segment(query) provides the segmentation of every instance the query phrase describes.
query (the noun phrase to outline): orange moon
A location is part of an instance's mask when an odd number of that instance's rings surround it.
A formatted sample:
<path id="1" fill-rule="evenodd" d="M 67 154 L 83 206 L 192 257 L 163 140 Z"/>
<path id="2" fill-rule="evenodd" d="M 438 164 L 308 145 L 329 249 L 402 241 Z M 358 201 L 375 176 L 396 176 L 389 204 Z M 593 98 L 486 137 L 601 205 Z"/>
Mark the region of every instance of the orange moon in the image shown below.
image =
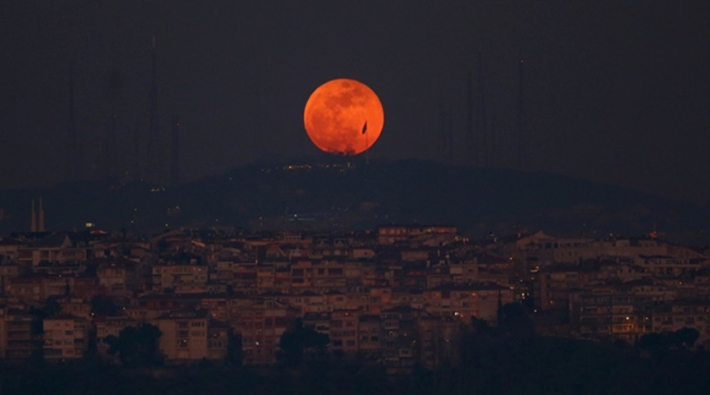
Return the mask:
<path id="1" fill-rule="evenodd" d="M 384 112 L 381 102 L 373 90 L 366 85 L 356 80 L 342 78 L 328 81 L 317 88 L 310 96 L 306 104 L 304 112 L 304 126 L 311 141 L 322 151 L 338 155 L 356 155 L 366 151 L 377 141 L 384 125 Z"/>

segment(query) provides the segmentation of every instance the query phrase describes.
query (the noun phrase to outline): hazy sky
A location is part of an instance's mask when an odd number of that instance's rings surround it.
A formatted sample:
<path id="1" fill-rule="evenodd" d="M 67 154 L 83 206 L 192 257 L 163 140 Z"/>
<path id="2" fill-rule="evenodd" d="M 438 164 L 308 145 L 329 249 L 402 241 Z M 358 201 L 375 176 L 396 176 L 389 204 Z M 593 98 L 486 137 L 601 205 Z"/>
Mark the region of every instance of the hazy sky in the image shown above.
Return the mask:
<path id="1" fill-rule="evenodd" d="M 551 172 L 630 187 L 688 201 L 710 203 L 710 4 L 706 1 L 386 1 L 178 1 L 23 1 L 3 5 L 0 20 L 0 187 L 50 186 L 68 178 L 69 75 L 74 75 L 76 125 L 82 141 L 87 176 L 97 177 L 105 166 L 103 145 L 115 115 L 115 169 L 134 171 L 143 165 L 149 126 L 151 37 L 156 36 L 160 118 L 166 142 L 172 116 L 179 116 L 183 140 L 182 165 L 187 179 L 194 179 L 259 159 L 310 157 L 318 152 L 303 130 L 302 111 L 309 94 L 321 83 L 340 76 L 361 80 L 377 92 L 385 109 L 385 125 L 381 138 L 370 152 L 370 158 L 391 159 L 412 157 L 441 160 L 441 108 L 452 120 L 455 162 L 466 163 L 467 72 L 473 72 L 476 97 L 479 68 L 482 63 L 488 121 L 495 119 L 496 148 L 492 165 L 510 167 L 516 164 L 514 149 L 518 103 L 518 61 L 524 58 L 527 155 L 522 166 L 527 170 Z"/>

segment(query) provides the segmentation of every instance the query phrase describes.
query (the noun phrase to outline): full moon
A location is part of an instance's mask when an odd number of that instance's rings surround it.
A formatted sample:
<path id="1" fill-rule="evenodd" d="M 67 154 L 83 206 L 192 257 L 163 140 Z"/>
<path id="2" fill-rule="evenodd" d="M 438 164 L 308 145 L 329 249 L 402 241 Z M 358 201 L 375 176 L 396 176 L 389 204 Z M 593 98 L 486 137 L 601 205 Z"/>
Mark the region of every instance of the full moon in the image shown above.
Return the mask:
<path id="1" fill-rule="evenodd" d="M 373 90 L 366 85 L 356 80 L 342 78 L 328 81 L 317 88 L 310 96 L 306 104 L 304 112 L 304 126 L 311 141 L 322 151 L 338 155 L 355 155 L 365 152 L 376 142 L 380 135 L 384 124 L 384 113 L 382 105 L 378 97 Z"/>

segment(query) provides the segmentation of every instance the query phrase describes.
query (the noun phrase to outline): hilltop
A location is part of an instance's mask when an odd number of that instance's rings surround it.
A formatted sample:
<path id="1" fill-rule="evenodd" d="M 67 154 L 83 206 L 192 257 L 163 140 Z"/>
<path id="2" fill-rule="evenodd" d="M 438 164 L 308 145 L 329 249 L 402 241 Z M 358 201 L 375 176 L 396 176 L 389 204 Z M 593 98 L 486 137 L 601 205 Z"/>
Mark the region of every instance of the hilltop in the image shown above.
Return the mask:
<path id="1" fill-rule="evenodd" d="M 544 229 L 548 232 L 592 236 L 612 234 L 644 235 L 656 229 L 662 237 L 698 244 L 708 244 L 708 237 L 703 220 L 710 212 L 709 207 L 699 207 L 620 187 L 552 174 L 488 168 L 480 169 L 415 160 L 374 162 L 367 166 L 343 159 L 328 163 L 292 163 L 273 165 L 251 165 L 233 169 L 222 174 L 172 188 L 162 188 L 142 182 L 122 183 L 109 180 L 65 183 L 43 190 L 4 190 L 0 195 L 0 233 L 29 229 L 30 200 L 42 195 L 48 230 L 80 229 L 89 221 L 104 229 L 125 229 L 132 232 L 154 232 L 177 227 L 222 227 L 319 229 L 364 228 L 386 223 L 449 223 L 474 236 L 481 237 L 490 233 L 507 234 L 523 230 Z"/>

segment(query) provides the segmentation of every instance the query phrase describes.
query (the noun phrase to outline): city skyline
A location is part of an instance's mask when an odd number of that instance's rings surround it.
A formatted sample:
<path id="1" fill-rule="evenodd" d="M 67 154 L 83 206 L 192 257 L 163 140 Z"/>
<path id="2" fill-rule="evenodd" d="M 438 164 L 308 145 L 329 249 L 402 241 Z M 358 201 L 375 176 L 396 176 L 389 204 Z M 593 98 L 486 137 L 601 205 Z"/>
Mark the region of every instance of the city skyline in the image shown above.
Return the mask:
<path id="1" fill-rule="evenodd" d="M 310 92 L 325 81 L 339 77 L 355 78 L 371 86 L 382 100 L 387 119 L 381 140 L 370 150 L 370 158 L 444 160 L 440 144 L 451 144 L 454 163 L 471 165 L 470 132 L 482 122 L 497 144 L 474 150 L 488 152 L 487 165 L 555 173 L 632 188 L 684 201 L 706 204 L 710 202 L 710 185 L 706 171 L 708 146 L 708 28 L 703 19 L 708 6 L 699 2 L 653 5 L 642 2 L 575 4 L 525 1 L 507 4 L 402 2 L 342 4 L 248 2 L 210 7 L 186 2 L 127 2 L 105 5 L 76 1 L 59 4 L 20 4 L 8 6 L 0 45 L 8 54 L 0 64 L 3 92 L 0 107 L 2 136 L 0 188 L 47 187 L 77 176 L 69 161 L 71 123 L 80 137 L 84 177 L 95 177 L 107 171 L 140 173 L 149 144 L 152 46 L 155 41 L 157 105 L 164 154 L 170 151 L 171 118 L 180 117 L 182 179 L 190 181 L 254 161 L 302 160 L 318 153 L 303 129 L 302 112 Z M 526 146 L 521 164 L 516 153 L 522 108 L 525 116 L 523 141 Z M 164 158 L 166 180 L 169 160 Z"/>

